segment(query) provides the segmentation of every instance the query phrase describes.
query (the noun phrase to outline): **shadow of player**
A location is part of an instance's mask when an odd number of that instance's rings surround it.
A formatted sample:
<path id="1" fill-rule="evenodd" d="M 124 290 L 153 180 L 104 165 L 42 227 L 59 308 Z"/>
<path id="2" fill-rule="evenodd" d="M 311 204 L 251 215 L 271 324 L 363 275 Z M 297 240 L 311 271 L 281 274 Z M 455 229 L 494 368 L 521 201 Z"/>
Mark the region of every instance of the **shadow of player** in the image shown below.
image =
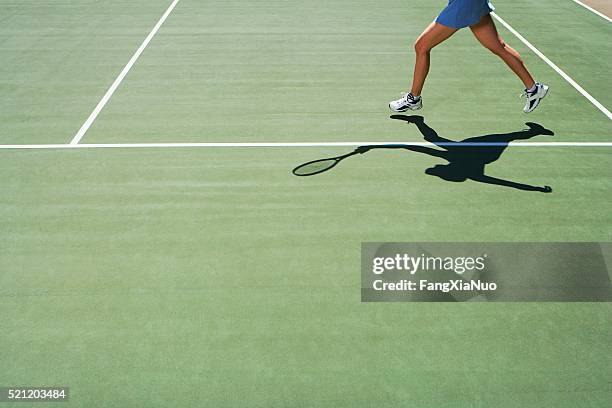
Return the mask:
<path id="1" fill-rule="evenodd" d="M 399 144 L 362 146 L 357 149 L 361 154 L 374 149 L 404 149 L 417 152 L 444 159 L 449 164 L 439 164 L 425 170 L 426 174 L 436 176 L 444 180 L 454 182 L 462 182 L 468 180 L 497 185 L 528 191 L 536 191 L 548 193 L 553 192 L 550 186 L 534 186 L 493 177 L 485 174 L 485 166 L 497 160 L 512 141 L 529 139 L 539 135 L 554 135 L 553 132 L 536 123 L 526 122 L 528 128 L 520 131 L 501 134 L 493 134 L 468 138 L 461 141 L 454 141 L 440 137 L 437 132 L 426 124 L 422 116 L 392 115 L 391 118 L 415 124 L 423 135 L 425 140 L 436 145 L 442 149 L 424 146 L 404 145 Z"/>

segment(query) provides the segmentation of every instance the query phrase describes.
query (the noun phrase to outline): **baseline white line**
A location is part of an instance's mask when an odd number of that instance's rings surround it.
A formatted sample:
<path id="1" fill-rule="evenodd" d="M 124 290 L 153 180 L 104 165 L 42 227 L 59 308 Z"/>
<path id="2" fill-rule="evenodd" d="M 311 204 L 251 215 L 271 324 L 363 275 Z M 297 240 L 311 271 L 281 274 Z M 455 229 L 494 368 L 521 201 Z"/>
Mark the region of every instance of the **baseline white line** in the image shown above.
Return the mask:
<path id="1" fill-rule="evenodd" d="M 612 22 L 612 18 L 611 18 L 595 9 L 582 2 L 578 0 L 571 0 L 583 7 L 597 15 L 605 19 L 609 22 Z"/>
<path id="2" fill-rule="evenodd" d="M 285 147 L 355 147 L 367 145 L 375 146 L 390 145 L 429 146 L 435 146 L 437 145 L 429 142 L 412 142 L 400 141 L 374 142 L 364 141 L 362 142 L 326 142 L 302 143 L 298 142 L 294 143 L 118 143 L 88 144 L 12 144 L 0 145 L 0 149 L 77 149 L 116 148 L 245 148 L 272 147 L 276 148 Z M 612 147 L 612 142 L 511 142 L 509 146 L 524 147 Z M 505 146 L 505 143 L 464 143 L 463 146 Z M 446 145 L 452 145 L 455 143 L 443 143 Z"/>
<path id="3" fill-rule="evenodd" d="M 612 113 L 596 99 L 592 96 L 567 74 L 562 70 L 540 51 L 527 40 L 518 32 L 504 20 L 495 13 L 491 13 L 492 16 L 521 41 L 553 69 L 571 85 L 611 120 L 612 120 Z"/>
<path id="4" fill-rule="evenodd" d="M 91 126 L 101 111 L 107 103 L 121 83 L 160 28 L 180 0 L 174 0 L 148 35 L 126 65 L 110 87 L 87 119 L 73 138 L 70 144 L 78 144 Z"/>

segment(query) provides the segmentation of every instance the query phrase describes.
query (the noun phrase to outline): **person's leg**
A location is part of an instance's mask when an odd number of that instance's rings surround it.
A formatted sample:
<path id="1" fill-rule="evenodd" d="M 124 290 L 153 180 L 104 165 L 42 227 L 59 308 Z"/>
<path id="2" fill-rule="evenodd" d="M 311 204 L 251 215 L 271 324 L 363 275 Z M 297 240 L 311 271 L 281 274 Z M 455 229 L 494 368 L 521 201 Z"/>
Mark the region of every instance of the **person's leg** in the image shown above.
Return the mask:
<path id="1" fill-rule="evenodd" d="M 416 59 L 413 76 L 413 81 L 411 91 L 412 95 L 416 96 L 420 96 L 430 67 L 430 52 L 432 48 L 449 38 L 457 31 L 457 29 L 448 27 L 435 22 L 428 26 L 418 38 L 414 46 L 416 54 Z"/>
<path id="2" fill-rule="evenodd" d="M 498 33 L 494 23 L 490 15 L 485 15 L 480 22 L 470 27 L 474 35 L 482 45 L 501 58 L 520 79 L 524 84 L 526 89 L 531 89 L 535 86 L 535 81 L 525 66 L 519 53 L 507 44 L 504 41 Z"/>

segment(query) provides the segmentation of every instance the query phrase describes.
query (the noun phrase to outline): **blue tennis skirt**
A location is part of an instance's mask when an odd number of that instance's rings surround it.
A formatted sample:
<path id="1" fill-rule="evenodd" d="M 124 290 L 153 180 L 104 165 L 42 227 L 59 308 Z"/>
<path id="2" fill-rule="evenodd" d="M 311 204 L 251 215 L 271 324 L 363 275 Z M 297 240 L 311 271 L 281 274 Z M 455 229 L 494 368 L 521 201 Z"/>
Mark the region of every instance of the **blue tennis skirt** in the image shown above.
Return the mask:
<path id="1" fill-rule="evenodd" d="M 487 0 L 449 0 L 447 7 L 442 11 L 436 19 L 436 22 L 445 26 L 458 29 L 470 26 L 478 23 L 484 15 L 490 14 L 494 9 L 493 5 Z"/>

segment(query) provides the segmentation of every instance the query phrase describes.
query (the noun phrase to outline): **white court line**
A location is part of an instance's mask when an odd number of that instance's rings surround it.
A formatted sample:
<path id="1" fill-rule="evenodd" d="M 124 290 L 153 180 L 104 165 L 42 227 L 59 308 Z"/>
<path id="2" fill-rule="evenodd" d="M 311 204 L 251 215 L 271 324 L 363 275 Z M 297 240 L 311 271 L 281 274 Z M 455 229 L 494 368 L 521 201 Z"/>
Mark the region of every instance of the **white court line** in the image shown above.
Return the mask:
<path id="1" fill-rule="evenodd" d="M 110 87 L 82 126 L 73 138 L 70 144 L 78 144 L 91 126 L 101 111 L 107 103 L 121 83 L 145 49 L 149 43 L 159 30 L 162 25 L 180 0 L 174 0 L 148 35 L 126 65 Z"/>
<path id="2" fill-rule="evenodd" d="M 17 149 L 88 149 L 111 148 L 245 148 L 272 147 L 276 148 L 283 147 L 346 147 L 396 145 L 419 146 L 432 146 L 457 145 L 457 142 L 435 144 L 428 142 L 415 142 L 397 141 L 377 142 L 363 141 L 361 142 L 327 142 L 263 143 L 242 143 L 238 142 L 234 143 L 114 143 L 92 144 L 11 144 L 0 145 L 0 150 Z M 612 142 L 510 142 L 509 146 L 518 147 L 612 147 Z M 506 146 L 506 143 L 459 143 L 464 146 Z"/>
<path id="3" fill-rule="evenodd" d="M 552 68 L 580 93 L 602 112 L 612 121 L 612 113 L 578 84 L 567 74 L 562 70 L 527 40 L 504 20 L 495 13 L 491 13 L 491 15 L 513 34 L 537 55 Z"/>
<path id="4" fill-rule="evenodd" d="M 593 8 L 578 0 L 572 0 L 576 3 L 580 5 L 590 11 L 605 19 L 609 22 L 612 22 L 612 19 L 606 15 Z"/>

